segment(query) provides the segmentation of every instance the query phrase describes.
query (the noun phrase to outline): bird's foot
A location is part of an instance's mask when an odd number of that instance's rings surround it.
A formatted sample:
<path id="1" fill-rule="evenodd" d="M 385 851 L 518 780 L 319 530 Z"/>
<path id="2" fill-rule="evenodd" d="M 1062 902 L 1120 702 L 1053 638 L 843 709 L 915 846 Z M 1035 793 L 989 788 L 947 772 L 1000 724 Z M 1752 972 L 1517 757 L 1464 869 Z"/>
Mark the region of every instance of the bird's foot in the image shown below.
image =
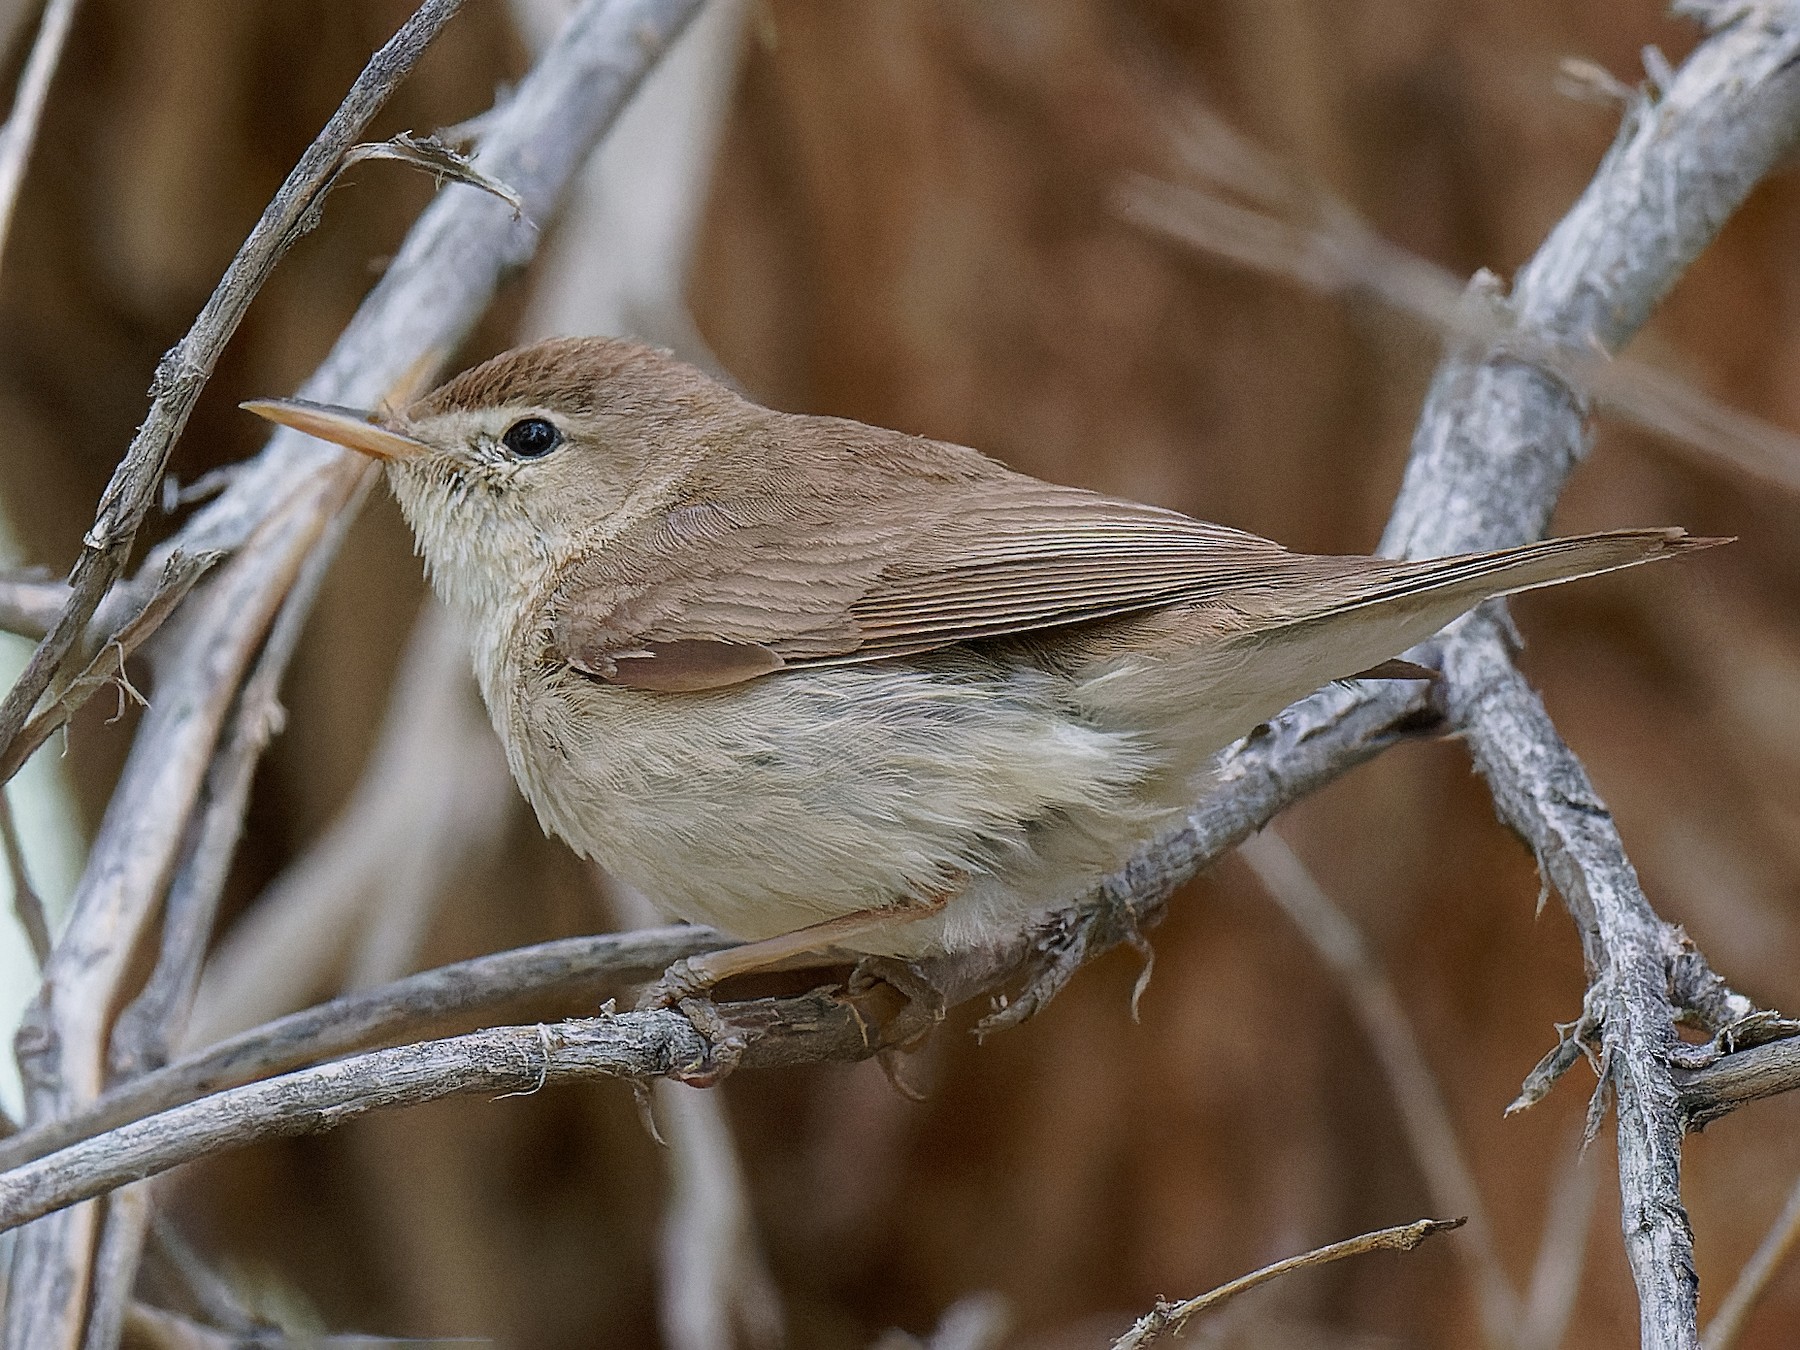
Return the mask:
<path id="1" fill-rule="evenodd" d="M 715 970 L 704 955 L 679 959 L 669 966 L 661 977 L 641 990 L 634 1006 L 639 1011 L 674 1008 L 689 1000 L 702 1000 L 726 976 Z"/>
<path id="2" fill-rule="evenodd" d="M 1021 967 L 1023 984 L 1011 998 L 997 1000 L 996 1008 L 976 1024 L 977 1039 L 1019 1025 L 1043 1009 L 1088 960 L 1118 945 L 1130 945 L 1144 961 L 1131 997 L 1131 1014 L 1135 1022 L 1139 1002 L 1154 969 L 1154 951 L 1141 929 L 1161 919 L 1160 907 L 1145 911 L 1136 901 L 1107 884 L 1098 894 L 1078 907 L 1052 912 L 1035 923 L 1029 933 L 1030 947 Z"/>
<path id="3" fill-rule="evenodd" d="M 685 1016 L 704 1043 L 700 1055 L 687 1064 L 672 1068 L 668 1076 L 695 1087 L 712 1087 L 737 1067 L 748 1043 L 742 1034 L 733 1028 L 708 994 L 729 972 L 718 972 L 701 956 L 677 960 L 665 970 L 663 977 L 641 990 L 634 1007 L 639 1011 L 673 1009 Z"/>
<path id="4" fill-rule="evenodd" d="M 689 1063 L 672 1068 L 668 1076 L 690 1086 L 704 1088 L 715 1086 L 739 1065 L 749 1044 L 745 1036 L 731 1025 L 715 1003 L 705 997 L 683 997 L 673 1005 L 688 1020 L 700 1037 L 703 1047 L 700 1055 Z"/>

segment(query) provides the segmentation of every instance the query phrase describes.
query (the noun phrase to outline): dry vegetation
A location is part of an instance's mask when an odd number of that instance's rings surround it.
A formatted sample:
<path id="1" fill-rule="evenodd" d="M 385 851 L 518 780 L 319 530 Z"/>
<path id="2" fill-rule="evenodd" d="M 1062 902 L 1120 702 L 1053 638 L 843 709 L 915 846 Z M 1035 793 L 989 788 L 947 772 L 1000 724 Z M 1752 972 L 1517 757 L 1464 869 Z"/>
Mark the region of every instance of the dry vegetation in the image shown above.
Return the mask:
<path id="1" fill-rule="evenodd" d="M 1266 836 L 1182 889 L 1153 933 L 1156 974 L 1130 1017 L 1141 964 L 1127 948 L 1094 962 L 1036 1019 L 976 1041 L 970 1003 L 902 1066 L 925 1100 L 903 1098 L 873 1062 L 745 1070 L 710 1095 L 658 1086 L 659 1149 L 622 1084 L 538 1085 L 531 1057 L 479 1093 L 215 1156 L 158 1181 L 141 1297 L 221 1326 L 242 1309 L 289 1326 L 552 1347 L 731 1344 L 824 1347 L 912 1344 L 1042 1350 L 1107 1344 L 1147 1310 L 1323 1242 L 1436 1214 L 1472 1217 L 1463 1232 L 1272 1282 L 1186 1335 L 1238 1345 L 1634 1345 L 1640 1305 L 1622 1242 L 1613 1121 L 1577 1156 L 1593 1077 L 1582 1064 L 1527 1112 L 1501 1114 L 1584 1000 L 1583 942 L 1512 832 L 1459 740 L 1416 736 L 1302 800 Z M 628 328 L 715 360 L 765 403 L 853 417 L 979 446 L 1032 473 L 1163 503 L 1318 551 L 1368 551 L 1383 534 L 1439 344 L 1364 291 L 1325 295 L 1173 241 L 1124 218 L 1118 193 L 1134 172 L 1192 178 L 1193 107 L 1210 109 L 1306 186 L 1459 280 L 1484 267 L 1510 279 L 1577 199 L 1619 128 L 1620 105 L 1569 97 L 1566 56 L 1637 85 L 1649 44 L 1678 67 L 1702 37 L 1654 0 L 1180 4 L 1159 0 L 933 0 L 907 5 L 750 0 L 691 31 L 708 49 L 644 92 L 659 101 L 453 356 L 457 366 L 545 329 Z M 1593 392 L 1609 413 L 1554 513 L 1558 533 L 1664 521 L 1740 540 L 1691 562 L 1520 600 L 1522 665 L 1612 812 L 1651 902 L 1757 1005 L 1800 1011 L 1800 503 L 1785 437 L 1708 412 L 1680 438 L 1634 429 L 1659 389 L 1800 429 L 1800 185 L 1785 164 L 1737 212 L 1631 348 L 1640 370 Z M 82 0 L 51 92 L 0 269 L 0 501 L 23 560 L 66 570 L 144 407 L 151 374 L 367 58 L 412 12 L 407 0 Z M 184 1041 L 196 1046 L 319 1000 L 468 957 L 638 922 L 642 916 L 539 829 L 508 783 L 446 627 L 433 617 L 403 523 L 378 491 L 348 528 L 280 687 L 286 722 L 256 769 L 209 965 Z M 195 409 L 169 470 L 189 484 L 260 449 L 238 399 L 293 390 L 318 366 L 434 191 L 422 175 L 362 164 L 263 289 Z M 1680 1193 L 1693 1222 L 1702 1322 L 1714 1315 L 1800 1176 L 1793 1094 L 1741 1110 L 1687 1141 Z M 470 0 L 370 127 L 370 138 L 456 124 L 525 72 L 558 4 Z M 104 691 L 75 717 L 61 763 L 92 838 L 145 714 Z M 564 974 L 535 996 L 417 1024 L 415 1035 L 521 1023 L 591 1013 L 601 980 Z M 1800 1333 L 1800 1272 L 1777 1266 L 1735 1344 L 1774 1348 Z M 176 1345 L 187 1331 L 120 1302 L 127 1344 Z M 154 705 L 174 680 L 150 646 L 129 668 Z M 155 960 L 153 932 L 124 979 L 132 996 Z M 147 521 L 138 556 L 195 508 Z M 1754 444 L 1760 474 L 1723 462 Z"/>

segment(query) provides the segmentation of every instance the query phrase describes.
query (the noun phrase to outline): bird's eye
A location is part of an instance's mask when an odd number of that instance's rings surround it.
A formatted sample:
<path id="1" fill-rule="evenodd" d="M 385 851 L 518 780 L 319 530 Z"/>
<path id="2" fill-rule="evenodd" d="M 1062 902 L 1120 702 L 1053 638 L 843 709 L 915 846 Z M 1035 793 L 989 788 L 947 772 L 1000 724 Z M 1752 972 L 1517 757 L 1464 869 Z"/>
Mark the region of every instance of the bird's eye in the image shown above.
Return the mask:
<path id="1" fill-rule="evenodd" d="M 503 435 L 502 442 L 513 455 L 521 459 L 535 459 L 548 454 L 562 443 L 563 435 L 554 424 L 542 417 L 528 417 L 513 423 Z"/>

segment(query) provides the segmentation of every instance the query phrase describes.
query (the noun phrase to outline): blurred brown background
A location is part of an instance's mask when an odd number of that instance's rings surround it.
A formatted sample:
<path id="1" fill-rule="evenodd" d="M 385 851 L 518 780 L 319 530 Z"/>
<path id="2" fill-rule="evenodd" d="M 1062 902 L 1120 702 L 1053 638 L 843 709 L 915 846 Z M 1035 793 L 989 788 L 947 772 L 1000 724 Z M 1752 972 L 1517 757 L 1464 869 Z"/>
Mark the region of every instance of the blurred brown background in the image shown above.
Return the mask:
<path id="1" fill-rule="evenodd" d="M 859 418 L 979 446 L 1030 472 L 1163 503 L 1320 552 L 1370 549 L 1387 514 L 1436 342 L 1387 314 L 1317 298 L 1146 237 L 1112 215 L 1107 197 L 1126 168 L 1159 163 L 1161 119 L 1179 98 L 1195 98 L 1359 208 L 1384 235 L 1456 271 L 1516 269 L 1581 189 L 1610 140 L 1617 114 L 1556 93 L 1559 58 L 1580 55 L 1635 83 L 1646 43 L 1679 60 L 1697 36 L 1651 0 L 1436 5 L 1426 0 L 923 0 L 910 4 L 755 0 L 699 231 L 687 294 L 698 329 L 724 366 L 767 403 Z M 1187 890 L 1155 935 L 1157 974 L 1133 1025 L 1129 953 L 1099 962 L 1039 1020 L 977 1046 L 959 1015 L 923 1057 L 929 1101 L 903 1101 L 873 1065 L 735 1077 L 723 1088 L 791 1345 L 860 1348 L 892 1326 L 926 1334 L 950 1303 L 988 1289 L 1007 1300 L 1014 1347 L 1099 1346 L 1162 1295 L 1187 1296 L 1293 1250 L 1432 1212 L 1388 1090 L 1331 977 L 1235 858 Z M 59 75 L 0 280 L 0 499 L 31 560 L 63 569 L 142 408 L 154 360 L 185 328 L 253 218 L 367 56 L 411 8 L 401 0 L 88 0 Z M 1609 424 L 1558 513 L 1560 531 L 1670 522 L 1742 541 L 1692 562 L 1519 601 L 1528 670 L 1614 810 L 1652 898 L 1753 999 L 1800 1010 L 1800 510 L 1794 500 Z M 666 1166 L 622 1088 L 443 1104 L 191 1168 L 166 1193 L 190 1237 L 248 1289 L 320 1327 L 550 1348 L 657 1345 L 655 1263 Z M 1453 743 L 1397 750 L 1286 816 L 1278 826 L 1379 952 L 1436 1071 L 1516 1285 L 1527 1283 L 1553 1197 L 1581 1185 L 1569 1168 L 1591 1076 L 1581 1068 L 1532 1112 L 1502 1120 L 1522 1076 L 1578 1011 L 1583 979 L 1573 930 L 1554 902 L 1534 920 L 1538 876 Z M 365 764 L 423 586 L 400 518 L 383 495 L 368 507 L 335 569 L 286 692 L 293 716 L 261 773 L 233 896 L 240 911 L 338 815 Z M 325 350 L 432 189 L 399 168 L 362 167 L 258 300 L 175 457 L 183 481 L 256 450 L 259 431 L 234 403 L 293 388 Z M 1764 187 L 1669 301 L 1639 352 L 1737 406 L 1800 430 L 1800 185 L 1787 173 Z M 1228 1345 L 1475 1345 L 1476 1305 L 1453 1238 L 1291 1279 L 1249 1300 L 1215 1332 Z M 597 882 L 511 798 L 498 839 L 434 907 L 415 965 L 610 924 Z M 1800 1170 L 1800 1101 L 1774 1100 L 1721 1123 L 1689 1145 L 1685 1192 L 1697 1230 L 1704 1310 L 1729 1286 Z M 380 133 L 446 125 L 480 111 L 529 58 L 517 14 L 498 0 L 473 0 L 380 121 Z M 1599 1179 L 1569 1346 L 1635 1345 L 1636 1305 L 1621 1251 L 1609 1124 L 1581 1167 Z M 97 699 L 75 728 L 67 761 L 91 829 L 132 730 Z M 1743 1344 L 1787 1346 L 1800 1334 L 1800 1270 L 1778 1278 Z M 532 291 L 522 277 L 462 359 L 507 346 Z"/>

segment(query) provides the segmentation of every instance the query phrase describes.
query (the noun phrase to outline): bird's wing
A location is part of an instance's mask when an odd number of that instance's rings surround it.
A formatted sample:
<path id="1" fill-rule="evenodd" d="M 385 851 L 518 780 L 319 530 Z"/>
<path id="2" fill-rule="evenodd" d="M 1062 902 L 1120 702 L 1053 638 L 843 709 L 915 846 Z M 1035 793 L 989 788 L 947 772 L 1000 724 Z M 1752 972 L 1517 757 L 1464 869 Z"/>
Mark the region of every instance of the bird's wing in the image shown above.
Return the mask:
<path id="1" fill-rule="evenodd" d="M 841 474 L 760 474 L 753 490 L 691 496 L 611 542 L 570 572 L 552 607 L 551 638 L 557 656 L 602 680 L 645 689 L 688 690 L 725 686 L 778 670 L 881 660 L 969 641 L 1127 614 L 1177 601 L 1215 600 L 1261 613 L 1303 581 L 1392 567 L 1371 561 L 1297 555 L 1259 537 L 1151 507 L 1024 477 L 959 448 L 922 443 L 942 454 L 921 458 L 911 438 L 909 459 L 872 455 Z"/>

